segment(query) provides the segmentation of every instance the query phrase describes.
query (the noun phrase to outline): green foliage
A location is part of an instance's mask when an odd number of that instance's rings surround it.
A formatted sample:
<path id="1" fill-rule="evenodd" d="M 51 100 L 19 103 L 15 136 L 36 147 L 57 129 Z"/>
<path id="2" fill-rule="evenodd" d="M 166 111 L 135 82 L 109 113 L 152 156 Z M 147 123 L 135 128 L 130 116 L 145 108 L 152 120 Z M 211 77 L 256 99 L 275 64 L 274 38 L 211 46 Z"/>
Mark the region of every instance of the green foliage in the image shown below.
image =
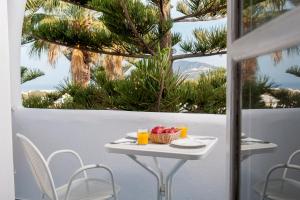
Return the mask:
<path id="1" fill-rule="evenodd" d="M 93 84 L 90 85 L 85 88 L 79 85 L 66 81 L 65 84 L 59 85 L 58 89 L 61 95 L 67 94 L 71 96 L 72 100 L 62 104 L 58 106 L 60 107 L 58 108 L 67 109 L 106 109 L 105 94 L 102 90 L 95 85 Z"/>
<path id="2" fill-rule="evenodd" d="M 40 58 L 42 54 L 47 52 L 49 49 L 50 45 L 51 44 L 47 42 L 42 40 L 34 40 L 31 45 L 30 51 L 29 52 L 29 56 L 36 56 Z"/>
<path id="3" fill-rule="evenodd" d="M 172 72 L 168 59 L 169 50 L 162 50 L 159 54 L 152 58 L 141 60 L 133 64 L 135 68 L 129 76 L 121 80 L 109 80 L 103 68 L 99 67 L 92 70 L 91 84 L 86 87 L 82 87 L 71 82 L 67 81 L 58 87 L 59 92 L 57 96 L 50 98 L 49 94 L 41 97 L 37 96 L 31 96 L 28 98 L 23 98 L 24 106 L 28 107 L 39 108 L 79 109 L 114 109 L 136 111 L 182 112 L 200 112 L 224 114 L 226 105 L 226 76 L 225 69 L 221 69 L 202 74 L 197 81 L 192 81 L 186 80 L 184 76 Z"/>
<path id="4" fill-rule="evenodd" d="M 299 108 L 300 106 L 300 92 L 288 90 L 289 89 L 279 89 L 277 90 L 272 90 L 271 92 L 272 96 L 279 100 L 279 101 L 277 104 L 277 108 Z"/>
<path id="5" fill-rule="evenodd" d="M 286 6 L 287 1 L 285 0 L 248 0 L 243 2 L 242 15 L 243 21 L 243 32 L 244 34 L 258 27 L 276 17 L 286 12 Z"/>
<path id="6" fill-rule="evenodd" d="M 37 13 L 32 16 L 30 29 L 26 29 L 29 33 L 23 32 L 24 35 L 30 35 L 30 32 L 36 38 L 52 42 L 71 47 L 79 45 L 86 50 L 100 52 L 108 48 L 119 53 L 121 50 L 130 53 L 139 53 L 137 52 L 149 53 L 141 44 L 133 30 L 129 25 L 119 1 L 115 0 L 92 0 L 88 1 L 72 1 L 72 3 L 92 8 L 98 12 L 92 12 L 90 9 L 88 13 L 80 17 L 82 18 L 75 17 L 78 13 L 69 11 L 83 9 L 68 3 L 61 12 L 55 11 L 56 12 Z M 157 33 L 158 17 L 156 10 L 150 5 L 145 5 L 139 1 L 131 0 L 129 1 L 125 1 L 130 17 L 136 28 L 138 33 L 146 43 L 153 47 L 157 44 L 158 37 Z M 81 18 L 89 19 L 89 25 L 85 27 L 84 19 Z M 80 12 L 83 13 L 87 13 L 87 9 L 86 12 Z"/>
<path id="7" fill-rule="evenodd" d="M 193 33 L 194 33 L 195 41 L 191 41 L 189 42 L 185 41 L 181 43 L 180 44 L 181 49 L 182 48 L 184 52 L 193 53 L 195 53 L 200 52 L 204 54 L 207 53 L 218 52 L 222 50 L 226 49 L 226 38 L 227 32 L 225 27 L 216 27 L 212 29 L 208 31 L 208 30 L 201 28 L 195 29 Z"/>
<path id="8" fill-rule="evenodd" d="M 128 110 L 158 111 L 170 111 L 177 112 L 180 108 L 180 94 L 178 89 L 184 81 L 184 77 L 181 76 L 172 72 L 169 57 L 168 58 L 169 50 L 164 50 L 158 55 L 152 58 L 146 59 L 140 61 L 135 64 L 136 69 L 132 72 L 131 76 L 130 76 L 123 81 L 119 81 L 116 86 L 116 90 L 120 95 L 117 101 L 121 109 Z"/>
<path id="9" fill-rule="evenodd" d="M 182 38 L 181 34 L 179 33 L 172 33 L 172 46 L 174 46 L 180 42 L 181 42 Z"/>
<path id="10" fill-rule="evenodd" d="M 190 52 L 196 52 L 194 48 L 194 42 L 192 41 L 184 41 L 179 44 L 182 50 L 187 53 Z"/>
<path id="11" fill-rule="evenodd" d="M 40 71 L 42 70 L 34 69 L 29 69 L 23 66 L 21 66 L 21 81 L 22 85 L 24 83 L 32 80 L 35 79 L 44 75 L 44 72 Z"/>
<path id="12" fill-rule="evenodd" d="M 52 105 L 53 102 L 49 102 L 48 99 L 46 99 L 40 96 L 29 96 L 28 98 L 24 99 L 23 100 L 23 106 L 27 108 L 47 108 L 51 105 Z"/>
<path id="13" fill-rule="evenodd" d="M 26 8 L 28 13 L 23 32 L 23 43 L 33 42 L 33 49 L 32 54 L 37 55 L 49 50 L 49 43 L 62 45 L 87 51 L 117 55 L 124 54 L 129 57 L 140 58 L 147 58 L 134 63 L 135 69 L 131 75 L 121 80 L 109 80 L 101 66 L 92 70 L 91 84 L 86 87 L 81 87 L 75 84 L 67 82 L 59 88 L 61 99 L 67 94 L 71 97 L 59 104 L 49 106 L 55 108 L 98 109 L 116 109 L 146 111 L 187 112 L 198 112 L 225 113 L 225 90 L 226 86 L 224 70 L 204 74 L 195 82 L 188 81 L 182 76 L 173 72 L 171 65 L 173 59 L 177 59 L 172 56 L 174 45 L 179 44 L 186 53 L 181 55 L 179 59 L 192 56 L 207 55 L 214 53 L 223 53 L 226 48 L 226 33 L 225 28 L 214 28 L 210 31 L 198 28 L 194 32 L 194 39 L 190 42 L 182 42 L 181 34 L 170 31 L 174 24 L 181 21 L 171 18 L 169 14 L 171 7 L 171 0 L 66 0 L 62 1 L 54 0 L 41 1 L 37 0 L 29 0 Z M 226 10 L 226 0 L 183 0 L 178 3 L 177 9 L 183 14 L 182 19 L 191 20 L 209 20 L 224 17 Z M 169 50 L 160 51 L 161 48 L 167 46 Z M 154 57 L 148 58 L 150 54 Z"/>
<path id="14" fill-rule="evenodd" d="M 59 108 L 76 109 L 115 109 L 135 111 L 151 111 L 174 112 L 180 112 L 211 113 L 224 114 L 226 107 L 226 74 L 224 68 L 201 75 L 197 81 L 189 81 L 180 76 L 175 74 L 169 75 L 168 71 L 158 71 L 152 66 L 152 61 L 141 62 L 136 65 L 136 69 L 131 76 L 123 80 L 109 80 L 106 76 L 105 72 L 100 68 L 94 69 L 92 78 L 94 87 L 82 88 L 71 84 L 67 84 L 60 89 L 60 94 L 69 93 L 72 97 L 74 101 L 62 104 Z M 162 95 L 159 106 L 157 105 L 162 84 L 160 83 L 164 83 Z M 163 80 L 163 74 L 168 74 Z"/>
<path id="15" fill-rule="evenodd" d="M 134 57 L 143 58 L 160 52 L 158 46 L 161 45 L 160 48 L 171 48 L 181 43 L 182 39 L 179 33 L 171 33 L 174 23 L 179 22 L 169 16 L 166 13 L 170 12 L 169 0 L 158 1 L 154 0 L 143 1 L 141 0 L 66 0 L 62 2 L 55 0 L 39 1 L 41 0 L 30 0 L 27 5 L 30 14 L 26 16 L 23 28 L 23 38 L 22 43 L 24 44 L 38 39 L 73 48 L 79 48 L 83 50 L 101 53 L 109 53 L 115 55 L 124 55 L 128 57 Z M 188 0 L 178 2 L 179 7 L 186 8 L 180 11 L 184 14 L 183 19 L 210 20 L 215 17 L 224 17 L 226 9 L 226 1 L 222 0 L 207 0 L 203 1 L 195 0 Z M 194 31 L 195 40 L 191 44 L 192 48 L 185 48 L 189 42 L 183 42 L 180 46 L 188 53 L 199 53 L 208 54 L 219 52 L 226 49 L 226 33 L 220 28 L 215 28 L 210 32 L 200 29 Z M 182 55 L 180 58 L 190 57 L 192 55 Z M 74 10 L 86 10 L 83 12 L 74 12 Z M 35 45 L 40 48 L 40 43 Z M 44 12 L 38 12 L 39 8 Z M 86 13 L 78 16 L 78 13 Z M 38 51 L 42 51 L 41 47 Z"/>
<path id="16" fill-rule="evenodd" d="M 212 17 L 224 17 L 226 14 L 226 8 L 227 4 L 226 0 L 180 0 L 177 5 L 177 11 L 178 11 L 185 15 L 191 15 L 196 18 L 200 20 L 206 20 Z"/>
<path id="17" fill-rule="evenodd" d="M 28 0 L 26 3 L 25 10 L 27 11 L 29 10 L 33 12 L 39 9 L 43 4 L 43 0 Z"/>
<path id="18" fill-rule="evenodd" d="M 29 108 L 41 108 L 45 109 L 52 108 L 54 104 L 55 101 L 60 98 L 60 94 L 56 93 L 47 93 L 49 94 L 39 95 L 34 94 L 30 94 L 27 96 L 22 95 L 22 102 L 24 107 Z"/>
<path id="19" fill-rule="evenodd" d="M 290 67 L 290 68 L 286 70 L 286 73 L 288 73 L 298 77 L 300 77 L 300 66 L 294 66 Z"/>
<path id="20" fill-rule="evenodd" d="M 35 39 L 32 34 L 31 31 L 31 19 L 32 15 L 25 15 L 24 17 L 22 29 L 22 33 L 21 44 L 23 45 L 33 42 Z"/>
<path id="21" fill-rule="evenodd" d="M 107 95 L 113 96 L 117 93 L 116 92 L 114 88 L 117 81 L 118 83 L 118 80 L 111 81 L 107 76 L 107 75 L 103 67 L 97 67 L 93 69 L 92 68 L 91 76 L 92 84 L 96 85 L 102 89 L 107 93 Z"/>
<path id="22" fill-rule="evenodd" d="M 225 69 L 217 69 L 200 75 L 199 79 L 195 82 L 186 82 L 182 88 L 183 97 L 185 98 L 185 103 L 184 107 L 187 111 L 192 112 L 215 113 L 220 114 L 224 114 L 226 111 L 226 73 Z"/>
<path id="23" fill-rule="evenodd" d="M 123 41 L 130 43 L 135 43 L 135 36 L 127 21 L 124 13 L 124 9 L 122 8 L 120 0 L 92 0 L 89 5 L 98 11 L 102 13 L 100 20 L 102 20 L 106 26 L 111 32 L 116 34 L 121 37 Z M 123 2 L 125 3 L 129 13 L 131 19 L 137 30 L 139 34 L 143 36 L 147 34 L 154 29 L 158 22 L 158 14 L 156 10 L 153 6 L 149 5 L 144 5 L 141 1 L 131 0 L 127 0 Z"/>
<path id="24" fill-rule="evenodd" d="M 270 82 L 269 78 L 266 76 L 263 77 L 259 77 L 253 80 L 247 80 L 243 82 L 242 89 L 242 108 L 245 109 L 254 109 L 265 108 L 265 104 L 266 103 L 262 102 L 261 95 L 266 94 L 270 94 L 272 88 L 277 86 L 271 81 Z"/>
<path id="25" fill-rule="evenodd" d="M 79 44 L 85 44 L 87 50 L 96 51 L 100 51 L 111 46 L 112 36 L 108 30 L 100 26 L 96 26 L 92 29 L 87 29 L 84 25 L 80 23 L 76 24 L 71 20 L 67 18 L 58 17 L 50 15 L 44 14 L 36 14 L 31 21 L 32 25 L 31 31 L 33 36 L 38 38 L 42 38 L 42 40 L 47 41 L 53 42 L 59 40 L 59 44 L 69 46 L 75 47 Z"/>
<path id="26" fill-rule="evenodd" d="M 41 8 L 42 8 L 46 11 L 50 11 L 51 10 L 55 7 L 58 7 L 60 3 L 60 0 L 31 0 L 27 0 L 25 8 L 25 11 L 30 13 L 31 14 L 37 11 Z"/>
<path id="27" fill-rule="evenodd" d="M 91 81 L 92 79 L 92 84 L 96 85 L 98 89 L 102 89 L 101 90 L 104 95 L 103 95 L 105 103 L 109 109 L 118 109 L 118 105 L 116 104 L 116 100 L 119 95 L 119 94 L 116 90 L 116 85 L 123 80 L 109 80 L 109 79 L 106 73 L 103 68 L 104 67 L 98 67 L 92 70 L 92 74 Z"/>

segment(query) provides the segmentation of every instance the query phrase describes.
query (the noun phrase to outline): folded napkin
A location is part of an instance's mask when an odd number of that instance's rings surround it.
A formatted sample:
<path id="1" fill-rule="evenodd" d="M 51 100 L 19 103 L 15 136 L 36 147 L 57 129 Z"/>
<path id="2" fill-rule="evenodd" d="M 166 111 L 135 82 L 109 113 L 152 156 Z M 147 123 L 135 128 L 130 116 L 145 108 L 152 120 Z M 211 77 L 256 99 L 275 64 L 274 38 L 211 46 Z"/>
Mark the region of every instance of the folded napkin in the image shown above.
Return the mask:
<path id="1" fill-rule="evenodd" d="M 111 144 L 135 144 L 136 142 L 137 141 L 133 139 L 123 138 L 121 139 L 119 139 L 115 141 L 111 142 Z"/>

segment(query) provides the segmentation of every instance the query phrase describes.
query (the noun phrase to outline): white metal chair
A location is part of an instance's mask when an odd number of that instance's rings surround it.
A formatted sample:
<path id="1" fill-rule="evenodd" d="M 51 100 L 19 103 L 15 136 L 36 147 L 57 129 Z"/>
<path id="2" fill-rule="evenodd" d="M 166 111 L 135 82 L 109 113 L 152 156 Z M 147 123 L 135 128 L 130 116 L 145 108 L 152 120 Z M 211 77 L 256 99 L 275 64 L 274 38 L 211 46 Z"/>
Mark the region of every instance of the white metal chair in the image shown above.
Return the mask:
<path id="1" fill-rule="evenodd" d="M 259 193 L 261 197 L 262 200 L 300 200 L 300 181 L 290 178 L 287 177 L 287 174 L 288 170 L 295 170 L 300 171 L 300 166 L 292 163 L 293 160 L 297 154 L 300 154 L 300 150 L 298 150 L 291 154 L 286 164 L 279 164 L 272 167 L 268 172 L 265 181 L 259 183 L 254 186 L 255 191 Z M 271 174 L 278 169 L 285 169 L 281 178 L 271 178 Z"/>
<path id="2" fill-rule="evenodd" d="M 117 194 L 120 190 L 118 186 L 115 185 L 113 174 L 111 169 L 106 166 L 98 164 L 84 166 L 81 158 L 77 152 L 70 150 L 62 150 L 53 152 L 46 160 L 38 149 L 28 138 L 20 134 L 16 134 L 21 143 L 25 153 L 26 158 L 29 164 L 38 186 L 42 193 L 44 198 L 46 197 L 51 200 L 95 200 L 112 199 L 117 200 Z M 51 172 L 49 168 L 49 164 L 54 156 L 61 154 L 66 154 L 66 153 L 70 154 L 76 157 L 80 163 L 81 167 L 72 175 L 68 183 L 56 189 Z M 101 179 L 91 178 L 87 177 L 87 170 L 94 169 L 97 168 L 106 170 L 110 176 L 111 182 L 106 181 Z M 80 173 L 83 173 L 83 178 L 77 178 Z"/>

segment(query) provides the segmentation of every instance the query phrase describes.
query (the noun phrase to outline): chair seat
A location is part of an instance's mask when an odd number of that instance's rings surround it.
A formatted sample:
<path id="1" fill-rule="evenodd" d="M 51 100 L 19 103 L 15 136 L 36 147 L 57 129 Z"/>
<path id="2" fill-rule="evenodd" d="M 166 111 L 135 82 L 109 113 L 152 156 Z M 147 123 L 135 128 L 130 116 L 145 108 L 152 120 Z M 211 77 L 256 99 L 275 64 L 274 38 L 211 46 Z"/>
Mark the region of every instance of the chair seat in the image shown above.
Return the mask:
<path id="1" fill-rule="evenodd" d="M 69 200 L 99 200 L 108 199 L 112 197 L 113 197 L 113 191 L 111 183 L 107 181 L 101 179 L 89 178 L 83 178 L 75 180 L 74 180 L 71 187 L 70 192 Z M 64 200 L 67 190 L 68 185 L 66 184 L 56 189 L 58 197 L 59 200 Z M 120 192 L 120 187 L 116 185 L 116 193 Z"/>
<path id="2" fill-rule="evenodd" d="M 300 200 L 300 182 L 288 178 L 284 179 L 280 178 L 281 179 L 273 179 L 269 180 L 269 181 L 266 193 L 267 197 L 266 199 L 277 200 Z M 264 181 L 260 182 L 254 186 L 255 191 L 259 193 L 262 196 L 264 185 Z"/>

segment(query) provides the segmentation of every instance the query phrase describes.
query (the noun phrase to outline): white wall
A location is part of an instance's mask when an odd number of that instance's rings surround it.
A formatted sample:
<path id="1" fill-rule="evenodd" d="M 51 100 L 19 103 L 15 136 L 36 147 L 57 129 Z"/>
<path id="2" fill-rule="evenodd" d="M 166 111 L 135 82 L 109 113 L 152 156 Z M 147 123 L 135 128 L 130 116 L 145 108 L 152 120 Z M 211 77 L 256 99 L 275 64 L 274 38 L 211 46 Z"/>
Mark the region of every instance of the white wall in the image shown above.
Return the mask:
<path id="1" fill-rule="evenodd" d="M 120 198 L 126 200 L 152 200 L 155 196 L 154 179 L 127 157 L 123 155 L 109 154 L 104 151 L 103 144 L 123 136 L 125 132 L 135 130 L 136 128 L 151 127 L 158 124 L 170 125 L 180 123 L 186 123 L 190 128 L 191 134 L 216 136 L 220 139 L 216 148 L 205 160 L 188 162 L 175 178 L 174 193 L 175 200 L 196 200 L 200 197 L 204 200 L 216 200 L 223 199 L 226 194 L 226 168 L 225 116 L 200 114 L 152 113 L 116 111 L 75 111 L 21 109 L 13 112 L 14 128 L 14 133 L 20 132 L 26 135 L 35 142 L 45 156 L 49 155 L 52 151 L 63 148 L 69 148 L 74 149 L 84 156 L 84 160 L 88 163 L 98 162 L 106 164 L 112 167 L 115 173 L 117 181 L 121 186 L 122 190 Z M 243 131 L 250 136 L 273 142 L 279 146 L 275 152 L 251 156 L 242 163 L 243 191 L 243 199 L 255 200 L 259 197 L 253 192 L 253 185 L 264 178 L 268 169 L 275 164 L 286 161 L 289 154 L 300 147 L 300 109 L 279 109 L 277 110 L 251 110 L 243 111 Z M 17 197 L 39 200 L 39 193 L 17 142 L 15 141 L 16 184 Z M 56 160 L 57 164 L 53 165 L 54 174 L 57 185 L 62 184 L 77 166 L 73 160 L 63 158 Z M 174 164 L 174 160 L 162 159 L 163 167 L 168 169 Z M 64 168 L 68 172 L 61 172 Z M 152 161 L 145 158 L 147 162 Z"/>
<path id="2" fill-rule="evenodd" d="M 58 149 L 67 148 L 73 149 L 79 152 L 87 163 L 102 163 L 111 166 L 114 171 L 117 183 L 123 188 L 120 194 L 120 200 L 151 200 L 155 199 L 155 180 L 151 175 L 127 157 L 123 155 L 111 154 L 105 153 L 104 144 L 124 136 L 126 132 L 134 130 L 138 128 L 149 128 L 158 124 L 173 125 L 184 123 L 188 125 L 190 129 L 190 134 L 201 135 L 210 135 L 218 137 L 219 141 L 216 147 L 206 159 L 199 161 L 190 161 L 179 171 L 174 180 L 174 200 L 215 200 L 224 199 L 226 182 L 225 177 L 226 170 L 225 167 L 225 126 L 226 121 L 225 116 L 218 115 L 196 114 L 158 113 L 129 112 L 121 111 L 73 111 L 22 109 L 13 112 L 14 129 L 14 133 L 19 132 L 24 134 L 34 141 L 45 156 Z M 22 152 L 17 141 L 15 141 L 15 157 L 16 175 L 15 179 L 16 185 L 16 197 L 35 200 L 39 200 L 40 196 L 38 190 L 26 163 Z M 59 185 L 65 182 L 78 165 L 71 160 L 65 157 L 55 160 L 53 167 L 56 184 Z M 168 169 L 175 164 L 175 160 L 161 159 L 163 168 Z M 142 158 L 148 162 L 152 161 L 147 158 Z"/>
<path id="3" fill-rule="evenodd" d="M 0 108 L 0 166 L 0 199 L 7 200 L 14 200 L 14 192 L 13 169 L 12 145 L 11 126 L 11 110 L 10 87 L 10 79 L 9 56 L 8 31 L 7 10 L 7 2 L 4 0 L 0 0 L 0 28 L 1 26 L 0 35 L 0 66 L 1 70 L 0 77 L 0 89 L 1 93 Z"/>
<path id="4" fill-rule="evenodd" d="M 11 85 L 11 103 L 13 108 L 20 107 L 21 105 L 21 94 L 20 65 L 21 37 L 24 15 L 26 0 L 9 0 L 7 1 L 8 5 L 8 20 L 9 36 L 10 56 L 10 63 L 11 69 L 10 67 Z"/>
<path id="5" fill-rule="evenodd" d="M 14 133 L 20 132 L 31 138 L 47 157 L 52 151 L 63 148 L 70 148 L 78 151 L 88 163 L 100 162 L 109 165 L 114 169 L 117 181 L 122 186 L 121 199 L 127 200 L 143 199 L 154 199 L 154 179 L 150 176 L 146 172 L 125 156 L 106 153 L 103 147 L 104 144 L 115 139 L 123 136 L 124 132 L 134 130 L 139 127 L 150 127 L 161 123 L 165 124 L 188 123 L 192 134 L 207 135 L 213 135 L 220 138 L 216 148 L 208 158 L 202 161 L 193 161 L 187 164 L 176 176 L 175 189 L 176 199 L 190 199 L 195 200 L 199 198 L 210 200 L 222 198 L 226 191 L 225 169 L 226 163 L 225 144 L 225 116 L 194 114 L 181 114 L 105 111 L 71 111 L 22 109 L 13 112 L 14 126 Z M 243 131 L 250 136 L 273 142 L 279 146 L 275 152 L 251 156 L 242 163 L 243 191 L 243 200 L 254 200 L 258 198 L 253 189 L 253 185 L 264 178 L 268 169 L 275 164 L 286 161 L 289 154 L 300 147 L 300 109 L 279 109 L 277 110 L 248 110 L 243 112 Z M 16 196 L 35 200 L 39 198 L 39 193 L 25 162 L 23 153 L 15 140 L 16 186 Z M 64 182 L 77 165 L 70 160 L 59 162 L 59 164 L 54 166 L 54 175 L 58 185 Z M 170 160 L 163 160 L 163 166 L 168 169 L 174 162 Z M 67 169 L 67 173 L 58 171 Z"/>

